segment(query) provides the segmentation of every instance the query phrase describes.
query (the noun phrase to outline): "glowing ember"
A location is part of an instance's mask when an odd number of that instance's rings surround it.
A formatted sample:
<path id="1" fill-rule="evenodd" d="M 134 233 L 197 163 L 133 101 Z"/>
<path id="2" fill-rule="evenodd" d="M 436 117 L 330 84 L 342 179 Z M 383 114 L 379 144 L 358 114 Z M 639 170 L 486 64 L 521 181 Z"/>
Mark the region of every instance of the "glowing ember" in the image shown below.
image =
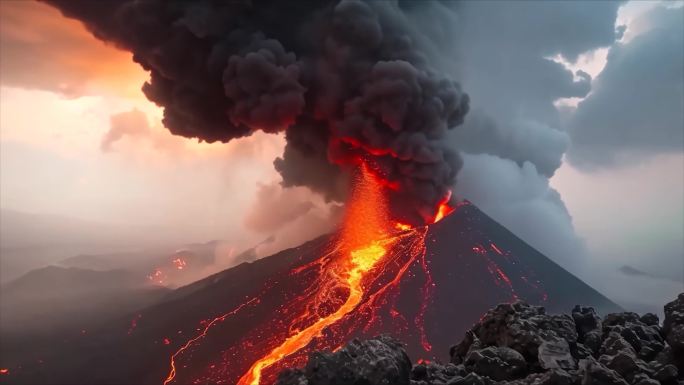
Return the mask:
<path id="1" fill-rule="evenodd" d="M 160 285 L 164 283 L 165 277 L 164 273 L 159 269 L 155 269 L 152 273 L 147 276 L 148 279 L 153 282 L 156 283 L 160 284 Z"/>
<path id="2" fill-rule="evenodd" d="M 8 375 L 10 373 L 9 369 L 5 368 L 0 368 L 0 375 Z"/>
<path id="3" fill-rule="evenodd" d="M 494 243 L 490 243 L 491 248 L 498 254 L 503 256 L 504 254 Z"/>
<path id="4" fill-rule="evenodd" d="M 395 228 L 398 230 L 403 231 L 407 231 L 412 229 L 412 226 L 410 225 L 398 222 L 395 224 Z"/>
<path id="5" fill-rule="evenodd" d="M 181 258 L 174 258 L 172 262 L 178 270 L 182 270 L 187 264 L 185 260 Z"/>
<path id="6" fill-rule="evenodd" d="M 434 218 L 433 223 L 439 222 L 441 220 L 445 217 L 452 213 L 456 209 L 448 205 L 451 195 L 451 191 L 445 197 L 439 204 L 437 208 L 437 211 Z"/>
<path id="7" fill-rule="evenodd" d="M 129 334 L 130 336 L 137 327 L 138 319 L 139 321 L 142 316 L 142 314 L 137 314 L 137 316 L 132 319 L 130 325 L 130 326 L 127 332 L 128 336 Z"/>

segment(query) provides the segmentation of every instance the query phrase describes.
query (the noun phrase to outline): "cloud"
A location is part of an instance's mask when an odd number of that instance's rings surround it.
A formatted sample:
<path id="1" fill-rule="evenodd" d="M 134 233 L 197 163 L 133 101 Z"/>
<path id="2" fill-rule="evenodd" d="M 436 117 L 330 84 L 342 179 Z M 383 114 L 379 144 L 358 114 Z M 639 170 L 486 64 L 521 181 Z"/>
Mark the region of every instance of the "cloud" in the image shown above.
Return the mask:
<path id="1" fill-rule="evenodd" d="M 681 152 L 684 148 L 684 70 L 684 13 L 681 8 L 670 9 L 658 6 L 641 17 L 641 25 L 652 25 L 646 31 L 623 44 L 617 44 L 611 48 L 605 68 L 593 83 L 592 93 L 580 103 L 569 123 L 569 131 L 572 141 L 568 159 L 576 166 L 588 169 L 630 164 L 653 155 L 663 153 Z"/>
<path id="2" fill-rule="evenodd" d="M 461 6 L 462 22 L 468 24 L 468 28 L 474 32 L 478 32 L 477 36 L 501 42 L 502 46 L 511 43 L 515 43 L 508 49 L 521 52 L 527 55 L 540 57 L 561 54 L 573 61 L 580 54 L 593 48 L 612 44 L 616 36 L 615 25 L 618 9 L 623 2 L 616 1 L 591 3 L 590 5 L 574 2 L 538 2 L 534 1 L 516 2 L 485 1 L 483 2 L 466 2 Z M 477 24 L 484 18 L 491 22 L 486 24 Z"/>
<path id="3" fill-rule="evenodd" d="M 126 136 L 133 137 L 145 137 L 150 135 L 150 127 L 145 114 L 139 110 L 135 109 L 128 112 L 119 113 L 111 116 L 110 119 L 110 128 L 102 139 L 100 147 L 103 152 L 108 152 L 112 150 L 113 144 Z"/>
<path id="4" fill-rule="evenodd" d="M 258 257 L 267 256 L 286 248 L 293 247 L 318 236 L 333 231 L 339 223 L 343 211 L 341 205 L 325 202 L 322 196 L 304 187 L 283 187 L 279 182 L 273 182 L 269 184 L 261 184 L 258 189 L 253 201 L 244 218 L 244 224 L 248 230 L 269 236 L 270 238 L 256 247 L 256 253 Z"/>
<path id="5" fill-rule="evenodd" d="M 100 150 L 105 153 L 119 154 L 124 158 L 138 164 L 145 163 L 149 168 L 152 164 L 162 166 L 167 163 L 180 159 L 190 163 L 195 162 L 213 161 L 234 162 L 253 160 L 259 162 L 259 167 L 265 166 L 282 151 L 284 139 L 281 135 L 258 133 L 227 144 L 221 143 L 210 144 L 173 135 L 161 125 L 160 121 L 136 108 L 127 111 L 111 114 L 109 118 L 109 128 L 102 136 L 100 142 Z"/>
<path id="6" fill-rule="evenodd" d="M 140 86 L 148 77 L 147 73 L 131 60 L 131 55 L 99 41 L 92 37 L 78 21 L 64 19 L 57 10 L 47 5 L 33 1 L 2 1 L 0 16 L 0 67 L 2 72 L 1 81 L 3 85 L 8 86 L 52 91 L 68 97 L 105 94 L 132 97 L 141 96 Z"/>
<path id="7" fill-rule="evenodd" d="M 540 173 L 548 177 L 552 176 L 562 163 L 562 157 L 569 145 L 569 138 L 566 133 L 533 120 L 517 119 L 499 123 L 480 109 L 473 111 L 462 129 L 455 131 L 452 136 L 454 142 L 460 150 L 473 154 L 479 154 L 483 153 L 497 156 L 515 161 L 520 167 L 525 162 L 533 163 Z"/>
<path id="8" fill-rule="evenodd" d="M 282 188 L 278 183 L 274 182 L 270 184 L 261 184 L 258 188 L 253 206 L 247 214 L 244 220 L 245 226 L 251 230 L 263 233 L 270 233 L 275 231 L 285 224 L 309 212 L 315 207 L 312 201 L 312 193 L 307 189 L 302 187 L 286 188 Z"/>
<path id="9" fill-rule="evenodd" d="M 576 235 L 572 224 L 572 220 L 558 192 L 550 186 L 547 178 L 539 173 L 531 162 L 524 162 L 521 166 L 510 160 L 487 154 L 470 155 L 464 154 L 464 165 L 459 177 L 459 188 L 456 192 L 458 196 L 468 199 L 511 231 L 562 266 L 576 274 L 582 272 L 585 267 L 587 253 L 583 244 Z"/>
<path id="10" fill-rule="evenodd" d="M 591 7 L 575 2 L 546 3 L 542 2 L 522 2 L 510 3 L 494 1 L 448 3 L 450 12 L 439 12 L 442 5 L 433 5 L 433 11 L 414 11 L 422 25 L 444 25 L 437 19 L 450 18 L 452 28 L 458 31 L 446 56 L 453 59 L 451 65 L 471 97 L 472 110 L 462 127 L 457 128 L 451 136 L 451 143 L 464 153 L 464 166 L 457 178 L 456 193 L 471 200 L 495 219 L 536 248 L 575 273 L 580 271 L 587 255 L 584 245 L 575 233 L 572 222 L 559 193 L 549 186 L 549 179 L 561 165 L 570 141 L 569 135 L 562 130 L 562 118 L 554 103 L 557 99 L 585 97 L 591 90 L 591 75 L 579 70 L 572 71 L 552 57 L 561 57 L 574 62 L 582 53 L 613 44 L 617 36 L 614 26 L 620 2 L 596 2 Z M 430 31 L 439 37 L 439 28 L 425 27 Z"/>

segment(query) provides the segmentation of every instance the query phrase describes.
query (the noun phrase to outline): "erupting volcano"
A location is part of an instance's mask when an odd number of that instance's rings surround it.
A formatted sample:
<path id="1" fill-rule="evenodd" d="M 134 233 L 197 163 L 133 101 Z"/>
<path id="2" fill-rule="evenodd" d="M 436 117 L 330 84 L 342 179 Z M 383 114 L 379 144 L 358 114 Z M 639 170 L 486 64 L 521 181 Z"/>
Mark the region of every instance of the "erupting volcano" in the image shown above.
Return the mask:
<path id="1" fill-rule="evenodd" d="M 282 155 L 273 161 L 284 188 L 303 186 L 329 200 L 344 203 L 346 213 L 340 230 L 269 257 L 237 266 L 178 289 L 161 302 L 64 346 L 58 354 L 73 361 L 45 359 L 39 371 L 22 370 L 12 378 L 26 383 L 46 372 L 52 382 L 76 384 L 193 384 L 272 385 L 283 368 L 303 365 L 309 352 L 337 349 L 352 338 L 390 334 L 405 342 L 413 359 L 441 359 L 453 342 L 493 304 L 520 299 L 547 306 L 550 311 L 568 310 L 577 303 L 588 303 L 605 312 L 618 307 L 503 228 L 467 201 L 457 203 L 452 195 L 462 163 L 456 144 L 448 143 L 447 132 L 462 124 L 470 107 L 470 98 L 446 72 L 434 69 L 424 47 L 425 37 L 409 23 L 410 3 L 385 1 L 335 0 L 314 2 L 258 1 L 226 1 L 176 2 L 156 0 L 45 0 L 69 17 L 79 19 L 96 37 L 132 53 L 135 61 L 151 74 L 142 92 L 165 111 L 162 122 L 172 133 L 209 142 L 236 140 L 260 130 L 281 135 L 286 141 Z M 180 258 L 172 260 L 168 271 L 183 270 L 193 265 Z M 166 271 L 157 268 L 148 279 L 163 284 Z"/>
<path id="2" fill-rule="evenodd" d="M 224 383 L 243 385 L 272 384 L 279 369 L 301 363 L 311 347 L 333 349 L 344 343 L 351 336 L 380 327 L 382 323 L 381 310 L 386 307 L 393 318 L 405 318 L 394 308 L 393 299 L 398 294 L 395 290 L 410 266 L 425 256 L 425 228 L 415 229 L 391 220 L 387 200 L 387 184 L 363 162 L 354 179 L 352 194 L 347 206 L 345 219 L 340 234 L 332 239 L 324 255 L 310 263 L 306 263 L 291 270 L 288 275 L 292 279 L 308 283 L 303 292 L 280 306 L 277 311 L 278 317 L 258 326 L 236 344 L 240 352 L 252 351 L 256 360 L 250 365 L 248 359 L 237 365 L 233 357 L 218 364 L 213 363 L 198 376 L 191 368 L 188 374 L 179 373 L 177 361 L 185 359 L 191 344 L 202 344 L 197 336 L 182 346 L 171 358 L 171 371 L 163 384 L 175 383 L 184 374 L 182 383 L 189 380 L 193 383 Z M 221 323 L 241 312 L 254 311 L 262 303 L 259 298 L 271 295 L 271 288 L 220 318 Z M 414 319 L 421 331 L 421 341 L 428 351 L 430 345 L 425 339 L 422 323 L 426 306 L 421 306 Z M 435 208 L 435 218 L 441 218 L 448 210 L 446 200 Z M 200 334 L 201 339 L 208 339 L 209 328 L 217 324 L 214 319 Z M 424 269 L 427 286 L 432 284 L 424 259 L 421 264 Z M 423 295 L 429 294 L 429 286 L 425 287 Z M 235 348 L 227 346 L 227 352 Z"/>
<path id="3" fill-rule="evenodd" d="M 545 306 L 549 312 L 569 311 L 576 303 L 590 303 L 602 314 L 621 310 L 616 305 L 535 250 L 466 201 L 459 203 L 451 214 L 430 225 L 412 228 L 394 221 L 388 213 L 383 185 L 373 173 L 360 169 L 342 230 L 254 262 L 242 264 L 176 290 L 161 303 L 127 316 L 103 329 L 91 332 L 44 355 L 39 366 L 24 365 L 20 371 L 12 367 L 12 381 L 19 383 L 45 382 L 46 372 L 54 383 L 85 384 L 272 384 L 283 367 L 303 366 L 310 351 L 337 349 L 352 338 L 389 334 L 406 343 L 409 354 L 415 360 L 448 360 L 449 347 L 494 304 L 519 299 Z M 437 207 L 436 212 L 449 210 Z"/>

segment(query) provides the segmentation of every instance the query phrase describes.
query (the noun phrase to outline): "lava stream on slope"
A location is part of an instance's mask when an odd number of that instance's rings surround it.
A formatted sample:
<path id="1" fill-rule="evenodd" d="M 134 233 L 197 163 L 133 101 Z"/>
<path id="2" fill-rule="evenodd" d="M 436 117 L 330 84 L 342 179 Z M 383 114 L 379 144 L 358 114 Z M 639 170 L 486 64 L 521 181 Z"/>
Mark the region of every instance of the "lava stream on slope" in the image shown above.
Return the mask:
<path id="1" fill-rule="evenodd" d="M 412 228 L 398 223 L 392 224 L 389 219 L 384 186 L 364 165 L 356 179 L 340 235 L 329 245 L 329 251 L 314 261 L 292 269 L 287 280 L 302 283 L 294 296 L 289 293 L 275 293 L 267 288 L 256 298 L 251 299 L 236 309 L 209 322 L 200 335 L 188 341 L 171 358 L 171 370 L 164 383 L 217 383 L 247 385 L 259 385 L 272 384 L 278 372 L 284 368 L 303 364 L 309 351 L 337 348 L 350 338 L 382 329 L 382 322 L 391 322 L 394 330 L 401 334 L 410 334 L 409 330 L 413 330 L 427 352 L 431 348 L 422 326 L 432 283 L 425 258 L 425 237 L 428 227 Z M 228 318 L 239 312 L 261 313 L 260 306 L 268 307 L 269 299 L 283 295 L 287 298 L 267 321 L 249 328 L 239 341 L 224 347 L 220 357 L 193 359 L 211 337 L 211 327 L 225 323 Z M 394 305 L 400 282 L 412 266 L 418 266 L 422 272 L 424 281 L 412 316 L 402 314 Z M 445 200 L 436 210 L 436 216 L 442 216 L 450 212 Z M 199 361 L 206 361 L 206 368 L 200 371 L 196 366 Z"/>

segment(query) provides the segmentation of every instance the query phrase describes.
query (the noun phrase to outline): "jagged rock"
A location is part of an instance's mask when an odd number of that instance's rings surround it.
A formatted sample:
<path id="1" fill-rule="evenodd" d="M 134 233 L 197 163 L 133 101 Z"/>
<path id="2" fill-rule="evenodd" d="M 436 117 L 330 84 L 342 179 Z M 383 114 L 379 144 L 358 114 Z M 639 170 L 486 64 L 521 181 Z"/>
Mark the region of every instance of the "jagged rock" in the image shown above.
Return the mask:
<path id="1" fill-rule="evenodd" d="M 461 364 L 465 358 L 468 352 L 475 341 L 476 337 L 472 331 L 467 331 L 464 337 L 461 342 L 456 345 L 452 346 L 450 350 L 450 356 L 452 364 Z"/>
<path id="2" fill-rule="evenodd" d="M 606 355 L 613 356 L 621 352 L 624 352 L 632 356 L 636 356 L 636 353 L 632 345 L 627 342 L 621 335 L 615 332 L 610 332 L 607 337 L 603 342 L 599 351 L 600 351 L 601 355 Z"/>
<path id="3" fill-rule="evenodd" d="M 480 343 L 483 347 L 489 346 L 508 347 L 521 353 L 531 368 L 539 367 L 541 364 L 539 360 L 539 348 L 542 343 L 547 342 L 547 346 L 553 346 L 559 338 L 565 341 L 568 348 L 562 351 L 568 355 L 563 358 L 568 359 L 568 363 L 575 362 L 569 352 L 569 345 L 576 343 L 578 336 L 575 323 L 572 317 L 565 315 L 547 315 L 543 307 L 533 306 L 523 302 L 517 302 L 510 304 L 501 304 L 484 315 L 480 322 L 473 327 L 462 343 L 452 348 L 452 362 L 457 363 L 464 361 L 466 352 L 473 349 L 472 345 Z"/>
<path id="4" fill-rule="evenodd" d="M 631 312 L 623 312 L 621 313 L 611 313 L 605 316 L 603 323 L 603 327 L 609 327 L 618 325 L 623 326 L 627 323 L 630 322 L 634 323 L 639 321 L 639 315 L 635 313 Z"/>
<path id="5" fill-rule="evenodd" d="M 570 346 L 570 350 L 571 354 L 576 360 L 583 359 L 590 357 L 594 354 L 594 352 L 582 343 L 575 343 L 571 345 Z"/>
<path id="6" fill-rule="evenodd" d="M 680 325 L 676 325 L 672 327 L 667 335 L 667 342 L 674 350 L 679 351 L 684 351 L 684 324 Z"/>
<path id="7" fill-rule="evenodd" d="M 504 346 L 509 347 L 517 351 L 527 358 L 531 357 L 536 360 L 538 346 L 542 341 L 540 324 L 544 324 L 548 317 L 542 307 L 532 306 L 522 302 L 518 302 L 511 304 L 501 304 L 484 315 L 482 319 L 472 330 L 473 334 L 483 343 L 488 346 Z"/>
<path id="8" fill-rule="evenodd" d="M 664 310 L 665 316 L 662 330 L 668 343 L 674 351 L 680 351 L 684 350 L 684 293 L 680 293 L 678 298 L 664 306 Z"/>
<path id="9" fill-rule="evenodd" d="M 591 308 L 576 306 L 570 316 L 546 314 L 544 308 L 519 302 L 499 305 L 485 314 L 464 337 L 462 341 L 450 349 L 451 363 L 419 361 L 412 369 L 408 357 L 399 343 L 387 337 L 381 337 L 363 342 L 355 340 L 335 353 L 313 353 L 304 369 L 283 371 L 275 385 L 657 385 L 684 385 L 684 351 L 681 347 L 684 330 L 684 293 L 665 307 L 665 319 L 662 329 L 658 324 L 658 319 L 654 314 L 639 315 L 627 312 L 610 314 L 602 320 Z"/>
<path id="10" fill-rule="evenodd" d="M 577 331 L 581 340 L 583 340 L 585 335 L 590 332 L 595 330 L 600 332 L 602 328 L 602 323 L 600 318 L 592 307 L 585 307 L 577 305 L 572 309 L 572 317 L 575 323 Z"/>
<path id="11" fill-rule="evenodd" d="M 665 346 L 655 357 L 649 364 L 651 367 L 658 368 L 675 362 L 675 359 L 672 350 L 670 346 Z"/>
<path id="12" fill-rule="evenodd" d="M 638 373 L 640 374 L 635 375 L 631 383 L 634 385 L 660 385 L 660 382 L 651 378 L 643 373 Z"/>
<path id="13" fill-rule="evenodd" d="M 510 381 L 502 383 L 504 385 L 579 385 L 579 378 L 563 370 L 555 369 L 542 373 L 534 373 L 521 380 Z"/>
<path id="14" fill-rule="evenodd" d="M 432 362 L 424 362 L 424 361 L 413 366 L 410 377 L 412 385 L 430 385 L 443 384 L 456 377 L 461 377 L 467 375 L 466 369 L 461 365 L 455 365 L 450 363 L 443 365 Z"/>
<path id="15" fill-rule="evenodd" d="M 577 363 L 570 353 L 570 348 L 568 343 L 565 339 L 557 338 L 555 339 L 550 339 L 542 342 L 538 350 L 538 358 L 540 365 L 543 369 L 574 369 L 577 367 Z"/>
<path id="16" fill-rule="evenodd" d="M 550 315 L 548 329 L 552 330 L 561 337 L 565 339 L 569 343 L 575 343 L 578 339 L 578 332 L 574 321 L 572 317 L 568 315 L 563 314 L 561 315 Z"/>
<path id="17" fill-rule="evenodd" d="M 608 368 L 614 370 L 629 382 L 632 382 L 633 378 L 638 374 L 651 371 L 644 362 L 622 351 L 613 356 L 608 356 L 604 355 L 599 358 L 599 362 Z"/>
<path id="18" fill-rule="evenodd" d="M 304 369 L 298 373 L 289 372 L 285 376 L 281 375 L 276 383 L 278 385 L 354 385 L 358 384 L 381 385 L 410 385 L 410 379 L 411 363 L 402 345 L 398 342 L 385 336 L 364 341 L 354 340 L 335 353 L 312 353 Z"/>
<path id="19" fill-rule="evenodd" d="M 480 375 L 483 375 L 497 381 L 514 379 L 523 375 L 526 370 L 526 363 L 524 358 L 519 352 L 507 347 L 488 347 L 480 350 L 471 350 L 466 357 L 465 362 L 466 368 Z"/>
<path id="20" fill-rule="evenodd" d="M 580 361 L 579 365 L 581 369 L 579 373 L 582 373 L 582 385 L 628 385 L 628 383 L 615 371 L 604 366 L 592 359 L 588 359 Z"/>
<path id="21" fill-rule="evenodd" d="M 667 383 L 676 382 L 678 375 L 678 371 L 677 367 L 671 364 L 669 364 L 664 366 L 654 373 L 653 378 L 663 383 Z"/>
<path id="22" fill-rule="evenodd" d="M 466 376 L 461 378 L 456 378 L 448 382 L 447 385 L 489 385 L 493 382 L 489 378 L 480 376 L 475 373 L 470 373 Z"/>
<path id="23" fill-rule="evenodd" d="M 583 344 L 591 350 L 594 355 L 596 355 L 599 353 L 602 342 L 602 335 L 601 331 L 597 330 L 593 330 L 584 336 Z"/>
<path id="24" fill-rule="evenodd" d="M 649 326 L 658 326 L 659 324 L 659 320 L 658 316 L 652 313 L 646 313 L 640 317 L 640 321 L 645 324 Z"/>
<path id="25" fill-rule="evenodd" d="M 302 369 L 286 369 L 280 373 L 277 380 L 276 385 L 308 385 L 308 381 Z"/>
<path id="26" fill-rule="evenodd" d="M 638 353 L 638 357 L 643 360 L 648 361 L 652 360 L 658 352 L 654 349 L 648 346 L 644 346 Z"/>

